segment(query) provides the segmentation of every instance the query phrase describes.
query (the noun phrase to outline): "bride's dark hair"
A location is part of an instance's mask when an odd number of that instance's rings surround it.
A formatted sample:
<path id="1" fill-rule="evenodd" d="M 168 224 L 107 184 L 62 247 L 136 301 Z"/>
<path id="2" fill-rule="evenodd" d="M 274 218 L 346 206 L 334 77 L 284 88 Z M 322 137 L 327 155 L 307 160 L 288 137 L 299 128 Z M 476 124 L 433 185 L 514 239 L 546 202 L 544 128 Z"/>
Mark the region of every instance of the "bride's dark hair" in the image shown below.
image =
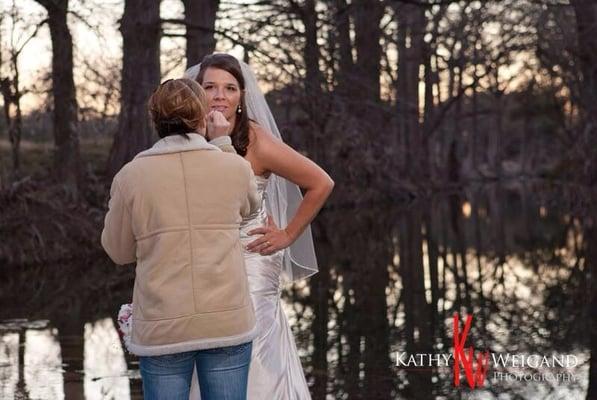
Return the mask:
<path id="1" fill-rule="evenodd" d="M 245 103 L 245 82 L 240 64 L 236 58 L 230 55 L 222 53 L 214 53 L 203 58 L 199 72 L 195 81 L 202 85 L 205 73 L 208 68 L 216 68 L 226 71 L 235 77 L 240 87 L 241 93 L 240 100 L 241 112 L 236 114 L 235 124 L 230 135 L 233 145 L 240 156 L 245 156 L 247 152 L 247 148 L 249 144 L 249 120 Z"/>

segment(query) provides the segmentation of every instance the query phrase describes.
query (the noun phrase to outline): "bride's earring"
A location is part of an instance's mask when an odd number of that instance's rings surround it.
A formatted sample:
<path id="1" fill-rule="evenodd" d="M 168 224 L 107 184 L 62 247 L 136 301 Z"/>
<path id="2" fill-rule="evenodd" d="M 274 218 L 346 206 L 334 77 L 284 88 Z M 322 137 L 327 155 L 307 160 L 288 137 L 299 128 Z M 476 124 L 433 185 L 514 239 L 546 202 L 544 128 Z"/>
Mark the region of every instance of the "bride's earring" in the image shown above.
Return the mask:
<path id="1" fill-rule="evenodd" d="M 241 114 L 242 112 L 242 108 L 240 104 L 239 103 L 237 110 L 237 114 Z"/>

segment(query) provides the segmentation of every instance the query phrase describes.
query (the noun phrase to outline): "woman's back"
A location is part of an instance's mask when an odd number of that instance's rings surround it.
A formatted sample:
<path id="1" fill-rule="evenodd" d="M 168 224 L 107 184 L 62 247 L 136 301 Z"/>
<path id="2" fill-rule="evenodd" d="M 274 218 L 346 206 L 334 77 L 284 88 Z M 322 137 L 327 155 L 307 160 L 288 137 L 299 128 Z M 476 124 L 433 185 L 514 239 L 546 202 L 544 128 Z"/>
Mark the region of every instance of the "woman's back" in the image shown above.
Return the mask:
<path id="1" fill-rule="evenodd" d="M 190 135 L 191 141 L 181 136 L 164 138 L 148 151 L 141 153 L 118 173 L 114 180 L 110 208 L 102 241 L 108 253 L 117 262 L 132 256 L 137 261 L 135 287 L 133 297 L 134 311 L 131 351 L 139 355 L 159 355 L 245 343 L 253 338 L 254 315 L 249 298 L 241 246 L 238 231 L 242 217 L 248 215 L 258 207 L 257 194 L 249 164 L 240 157 L 222 152 L 206 143 L 201 135 Z M 118 231 L 124 230 L 131 231 L 134 243 L 120 242 Z M 127 213 L 130 217 L 130 226 L 126 226 Z"/>

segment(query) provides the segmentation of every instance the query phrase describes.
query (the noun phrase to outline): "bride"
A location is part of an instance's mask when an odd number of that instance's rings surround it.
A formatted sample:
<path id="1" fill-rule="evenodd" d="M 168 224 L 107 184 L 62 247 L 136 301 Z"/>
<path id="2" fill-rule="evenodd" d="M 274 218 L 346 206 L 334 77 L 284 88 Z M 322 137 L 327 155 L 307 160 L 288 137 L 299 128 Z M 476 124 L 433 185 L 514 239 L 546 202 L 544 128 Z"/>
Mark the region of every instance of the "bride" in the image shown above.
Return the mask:
<path id="1" fill-rule="evenodd" d="M 262 208 L 241 223 L 241 239 L 245 247 L 244 255 L 250 291 L 257 319 L 258 337 L 254 339 L 248 386 L 248 399 L 304 400 L 311 399 L 291 330 L 281 305 L 280 294 L 282 284 L 305 278 L 317 272 L 317 266 L 309 224 L 316 215 L 332 191 L 333 181 L 320 167 L 285 144 L 282 140 L 274 119 L 253 73 L 248 65 L 227 54 L 215 53 L 204 58 L 202 62 L 186 71 L 184 76 L 200 83 L 207 93 L 210 109 L 222 113 L 231 126 L 229 136 L 215 138 L 210 136 L 212 142 L 229 151 L 235 151 L 249 161 L 256 177 L 258 190 L 262 197 Z M 197 387 L 192 387 L 191 400 L 200 399 Z M 306 191 L 303 199 L 299 187 Z"/>
<path id="2" fill-rule="evenodd" d="M 245 246 L 245 261 L 251 295 L 257 319 L 258 337 L 254 339 L 248 386 L 248 399 L 304 400 L 311 398 L 289 324 L 281 306 L 280 293 L 282 284 L 305 278 L 317 272 L 317 266 L 309 224 L 316 215 L 332 191 L 333 181 L 320 167 L 285 144 L 282 140 L 274 119 L 253 73 L 248 65 L 227 54 L 215 53 L 204 58 L 202 62 L 186 71 L 185 77 L 197 80 L 206 91 L 211 111 L 220 111 L 232 126 L 229 137 L 209 138 L 224 149 L 228 139 L 228 149 L 235 151 L 249 161 L 256 177 L 259 192 L 262 197 L 262 209 L 241 222 L 241 240 Z M 191 400 L 201 398 L 195 386 L 191 391 Z M 299 187 L 304 188 L 305 194 L 302 199 Z"/>
<path id="3" fill-rule="evenodd" d="M 248 65 L 227 54 L 215 53 L 204 58 L 202 62 L 186 71 L 184 77 L 197 80 L 206 91 L 211 111 L 220 111 L 232 127 L 228 137 L 209 138 L 224 149 L 235 151 L 250 163 L 256 178 L 258 190 L 262 198 L 262 208 L 241 223 L 241 239 L 245 247 L 245 261 L 250 290 L 257 319 L 258 336 L 254 341 L 249 374 L 248 399 L 304 400 L 311 398 L 288 321 L 280 303 L 281 284 L 308 277 L 318 271 L 309 225 L 332 191 L 334 183 L 320 167 L 285 144 L 282 140 L 275 121 L 253 74 Z M 199 399 L 197 380 L 193 379 L 191 399 Z M 298 187 L 305 189 L 304 199 Z M 261 235 L 255 241 L 253 235 Z"/>

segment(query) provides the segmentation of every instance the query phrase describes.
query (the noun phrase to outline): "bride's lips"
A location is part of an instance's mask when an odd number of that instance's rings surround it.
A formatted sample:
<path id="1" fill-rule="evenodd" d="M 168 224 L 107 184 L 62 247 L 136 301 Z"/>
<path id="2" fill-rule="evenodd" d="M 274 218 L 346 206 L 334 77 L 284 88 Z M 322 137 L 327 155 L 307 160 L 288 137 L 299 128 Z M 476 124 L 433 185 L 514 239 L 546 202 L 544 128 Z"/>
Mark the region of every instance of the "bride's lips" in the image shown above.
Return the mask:
<path id="1" fill-rule="evenodd" d="M 225 106 L 212 106 L 211 109 L 217 111 L 224 112 L 229 107 Z"/>

